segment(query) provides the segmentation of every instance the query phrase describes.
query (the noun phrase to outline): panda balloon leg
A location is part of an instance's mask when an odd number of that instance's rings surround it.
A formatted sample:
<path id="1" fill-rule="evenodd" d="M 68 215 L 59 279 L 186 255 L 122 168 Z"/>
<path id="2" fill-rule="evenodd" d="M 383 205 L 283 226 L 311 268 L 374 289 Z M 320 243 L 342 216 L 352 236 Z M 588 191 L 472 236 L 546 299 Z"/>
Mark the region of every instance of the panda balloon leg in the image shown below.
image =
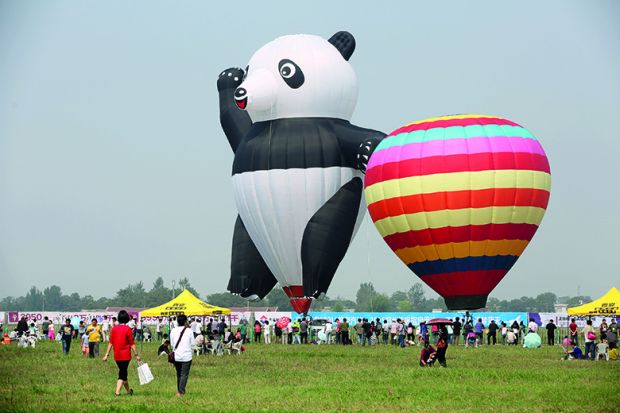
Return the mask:
<path id="1" fill-rule="evenodd" d="M 234 294 L 238 294 L 247 299 L 263 299 L 273 288 L 277 282 L 275 277 L 265 263 L 248 233 L 240 217 L 238 215 L 235 225 L 232 245 L 231 266 L 231 275 L 227 289 Z"/>
<path id="2" fill-rule="evenodd" d="M 360 206 L 363 187 L 362 180 L 357 176 L 344 185 L 315 213 L 307 224 L 303 236 L 301 246 L 301 255 L 303 274 L 303 287 L 305 296 L 319 298 L 326 293 L 335 273 L 347 250 L 356 228 L 356 222 L 360 213 Z"/>

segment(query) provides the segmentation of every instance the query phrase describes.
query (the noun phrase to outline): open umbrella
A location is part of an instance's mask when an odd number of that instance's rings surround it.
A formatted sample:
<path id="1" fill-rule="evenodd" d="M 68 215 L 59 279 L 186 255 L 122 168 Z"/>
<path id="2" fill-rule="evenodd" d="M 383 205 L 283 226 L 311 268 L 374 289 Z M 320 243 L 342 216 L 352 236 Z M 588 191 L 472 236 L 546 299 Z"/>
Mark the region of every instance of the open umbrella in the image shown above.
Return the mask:
<path id="1" fill-rule="evenodd" d="M 281 328 L 286 328 L 288 325 L 290 321 L 290 318 L 283 316 L 276 321 L 276 327 Z"/>
<path id="2" fill-rule="evenodd" d="M 434 318 L 425 323 L 427 324 L 425 325 L 440 325 L 453 324 L 453 321 L 450 320 L 445 318 Z"/>

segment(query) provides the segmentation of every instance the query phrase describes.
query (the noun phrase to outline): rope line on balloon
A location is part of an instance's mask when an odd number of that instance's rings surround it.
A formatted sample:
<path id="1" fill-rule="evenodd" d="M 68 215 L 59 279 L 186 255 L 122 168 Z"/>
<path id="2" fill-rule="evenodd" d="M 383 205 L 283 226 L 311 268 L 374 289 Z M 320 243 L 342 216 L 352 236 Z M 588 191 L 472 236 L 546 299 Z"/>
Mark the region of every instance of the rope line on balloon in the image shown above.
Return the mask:
<path id="1" fill-rule="evenodd" d="M 366 225 L 366 240 L 367 260 L 367 266 L 368 280 L 372 279 L 371 278 L 370 259 L 370 254 L 369 235 L 369 225 Z M 371 310 L 374 311 L 374 310 L 371 305 Z M 372 305 L 372 300 L 371 303 Z"/>

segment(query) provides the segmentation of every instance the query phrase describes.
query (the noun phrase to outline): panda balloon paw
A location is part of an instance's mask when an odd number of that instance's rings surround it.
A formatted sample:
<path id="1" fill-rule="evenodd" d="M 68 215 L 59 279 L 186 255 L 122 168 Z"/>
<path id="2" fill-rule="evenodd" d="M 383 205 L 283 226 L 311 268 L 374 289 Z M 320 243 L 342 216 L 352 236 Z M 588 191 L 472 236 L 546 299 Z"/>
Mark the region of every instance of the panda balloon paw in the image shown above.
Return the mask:
<path id="1" fill-rule="evenodd" d="M 218 77 L 217 84 L 218 92 L 226 89 L 234 89 L 238 87 L 243 81 L 245 73 L 242 68 L 228 68 L 220 73 Z"/>
<path id="2" fill-rule="evenodd" d="M 356 158 L 357 167 L 361 172 L 365 173 L 369 159 L 382 137 L 377 137 L 377 139 L 370 139 L 366 140 L 359 145 L 358 152 Z"/>

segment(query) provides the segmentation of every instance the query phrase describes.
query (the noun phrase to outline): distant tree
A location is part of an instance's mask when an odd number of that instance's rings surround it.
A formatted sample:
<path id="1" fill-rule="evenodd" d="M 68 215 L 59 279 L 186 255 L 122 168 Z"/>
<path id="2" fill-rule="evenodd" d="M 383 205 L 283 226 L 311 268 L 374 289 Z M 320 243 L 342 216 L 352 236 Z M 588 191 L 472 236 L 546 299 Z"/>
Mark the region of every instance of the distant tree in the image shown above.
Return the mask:
<path id="1" fill-rule="evenodd" d="M 373 298 L 371 305 L 371 311 L 385 312 L 389 312 L 394 311 L 395 307 L 393 303 L 388 296 L 388 295 L 380 293 L 376 293 Z"/>
<path id="2" fill-rule="evenodd" d="M 489 311 L 495 312 L 500 311 L 502 311 L 501 303 L 503 303 L 498 299 L 493 297 L 489 297 L 487 301 L 486 308 Z"/>
<path id="3" fill-rule="evenodd" d="M 421 311 L 432 311 L 438 309 L 443 310 L 441 311 L 446 311 L 447 309 L 443 298 L 439 297 L 432 299 L 426 299 L 424 303 L 423 310 Z"/>
<path id="4" fill-rule="evenodd" d="M 554 312 L 554 306 L 557 301 L 557 296 L 550 292 L 540 294 L 534 299 L 535 303 L 535 310 L 539 312 Z"/>
<path id="5" fill-rule="evenodd" d="M 0 302 L 0 310 L 5 311 L 19 311 L 23 310 L 23 301 L 24 297 L 15 298 L 10 296 L 3 298 Z"/>
<path id="6" fill-rule="evenodd" d="M 63 295 L 63 301 L 64 311 L 80 311 L 82 308 L 82 302 L 81 298 L 79 294 L 75 292 L 71 294 L 67 296 L 68 295 Z"/>
<path id="7" fill-rule="evenodd" d="M 46 311 L 56 311 L 60 310 L 63 306 L 63 301 L 61 288 L 57 285 L 53 285 L 48 287 L 43 290 L 43 297 Z"/>
<path id="8" fill-rule="evenodd" d="M 24 300 L 24 304 L 27 310 L 40 311 L 43 309 L 43 294 L 34 286 L 32 286 L 29 291 L 26 295 Z"/>
<path id="9" fill-rule="evenodd" d="M 95 301 L 93 297 L 90 295 L 86 295 L 81 298 L 80 305 L 81 309 L 96 309 L 96 306 L 94 305 Z"/>
<path id="10" fill-rule="evenodd" d="M 101 297 L 93 303 L 93 308 L 96 309 L 104 309 L 110 306 L 110 299 L 105 297 Z"/>
<path id="11" fill-rule="evenodd" d="M 398 301 L 398 305 L 397 310 L 400 312 L 411 312 L 413 311 L 413 307 L 411 302 L 407 299 L 402 300 Z"/>
<path id="12" fill-rule="evenodd" d="M 77 311 L 84 309 L 102 309 L 109 306 L 146 307 L 159 305 L 171 299 L 172 291 L 165 286 L 162 277 L 157 277 L 150 291 L 146 292 L 142 281 L 118 290 L 113 298 L 100 297 L 97 301 L 90 295 L 81 296 L 77 293 L 63 294 L 60 286 L 52 285 L 41 291 L 32 286 L 24 296 L 14 297 L 5 297 L 0 300 L 0 311 Z M 314 300 L 311 309 L 316 312 L 328 308 L 332 311 L 340 312 L 344 310 L 355 309 L 362 311 L 430 311 L 434 309 L 446 309 L 442 297 L 426 298 L 422 284 L 416 282 L 406 291 L 396 291 L 389 296 L 376 291 L 372 283 L 361 283 L 354 301 L 339 297 L 334 298 L 326 297 L 322 300 Z M 533 297 L 526 296 L 505 300 L 490 297 L 487 302 L 486 310 L 491 311 L 524 312 L 528 311 L 549 312 L 554 311 L 554 304 L 560 301 L 571 307 L 592 301 L 591 296 L 565 297 L 557 297 L 554 293 L 546 292 Z M 289 299 L 278 285 L 263 300 L 249 303 L 243 298 L 227 293 L 217 293 L 206 296 L 208 301 L 213 304 L 228 307 L 275 307 L 283 311 L 292 311 Z M 186 288 L 199 296 L 186 277 L 179 281 L 180 288 Z"/>
<path id="13" fill-rule="evenodd" d="M 172 290 L 166 287 L 165 286 L 164 281 L 162 277 L 157 277 L 151 289 L 147 294 L 146 301 L 146 307 L 155 307 L 167 302 L 172 299 Z"/>
<path id="14" fill-rule="evenodd" d="M 421 283 L 414 283 L 407 293 L 409 299 L 412 305 L 413 310 L 415 311 L 419 308 L 426 308 L 426 299 L 423 287 Z"/>
<path id="15" fill-rule="evenodd" d="M 139 282 L 135 284 L 129 284 L 128 286 L 117 291 L 116 295 L 113 301 L 114 306 L 129 307 L 146 307 L 146 303 L 147 299 L 145 290 L 142 282 Z"/>
<path id="16" fill-rule="evenodd" d="M 373 300 L 377 294 L 373 285 L 370 281 L 366 283 L 361 283 L 359 288 L 356 294 L 356 305 L 355 307 L 356 311 L 372 311 L 373 305 Z"/>
<path id="17" fill-rule="evenodd" d="M 580 305 L 593 301 L 591 297 L 589 296 L 576 296 L 569 298 L 566 302 L 566 304 L 570 307 L 580 306 Z"/>
<path id="18" fill-rule="evenodd" d="M 205 296 L 208 303 L 214 305 L 228 308 L 231 307 L 246 307 L 248 303 L 247 300 L 237 295 L 234 295 L 228 292 L 222 293 L 216 293 Z"/>
<path id="19" fill-rule="evenodd" d="M 188 278 L 184 277 L 179 280 L 179 286 L 182 290 L 186 289 L 188 290 L 197 297 L 200 298 L 199 294 L 198 294 L 197 290 L 192 287 Z"/>
<path id="20" fill-rule="evenodd" d="M 399 291 L 393 292 L 389 299 L 396 303 L 401 303 L 399 302 L 406 301 L 410 303 L 410 301 L 409 296 L 407 292 L 398 290 Z"/>
<path id="21" fill-rule="evenodd" d="M 292 306 L 291 306 L 289 297 L 287 296 L 279 285 L 276 285 L 271 291 L 264 299 L 264 306 L 277 307 L 279 311 L 292 311 Z"/>

